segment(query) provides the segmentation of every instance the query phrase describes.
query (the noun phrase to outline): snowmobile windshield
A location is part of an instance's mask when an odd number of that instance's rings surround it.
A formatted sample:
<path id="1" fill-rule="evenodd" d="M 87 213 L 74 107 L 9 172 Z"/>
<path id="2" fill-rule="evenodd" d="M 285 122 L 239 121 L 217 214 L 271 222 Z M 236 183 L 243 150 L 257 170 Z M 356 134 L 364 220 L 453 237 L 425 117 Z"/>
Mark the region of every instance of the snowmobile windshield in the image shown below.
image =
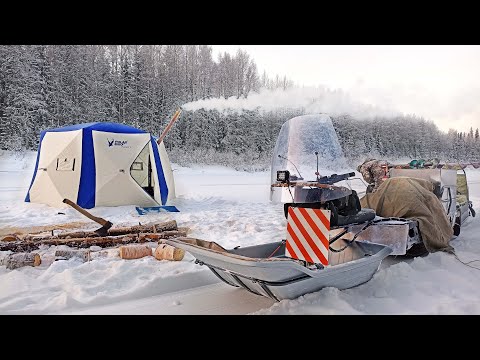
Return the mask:
<path id="1" fill-rule="evenodd" d="M 277 139 L 272 158 L 271 177 L 272 184 L 276 183 L 277 171 L 288 170 L 290 173 L 290 179 L 294 180 L 299 178 L 305 181 L 315 181 L 317 177 L 315 173 L 317 170 L 317 157 L 316 153 L 318 153 L 318 171 L 322 177 L 333 174 L 341 174 L 347 172 L 348 166 L 331 120 L 329 116 L 322 114 L 317 115 L 305 115 L 296 117 L 289 120 L 284 123 L 281 128 Z"/>

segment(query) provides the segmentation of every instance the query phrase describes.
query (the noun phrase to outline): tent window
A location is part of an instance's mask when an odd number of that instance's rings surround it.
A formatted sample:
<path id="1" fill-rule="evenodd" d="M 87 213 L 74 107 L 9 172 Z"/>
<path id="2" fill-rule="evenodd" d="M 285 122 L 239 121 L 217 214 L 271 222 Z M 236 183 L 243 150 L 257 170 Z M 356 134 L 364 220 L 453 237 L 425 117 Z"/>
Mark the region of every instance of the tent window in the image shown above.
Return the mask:
<path id="1" fill-rule="evenodd" d="M 130 173 L 132 177 L 143 190 L 153 198 L 154 196 L 154 178 L 152 175 L 152 169 L 150 153 L 149 147 L 149 143 L 147 143 L 130 167 Z"/>
<path id="2" fill-rule="evenodd" d="M 56 171 L 74 171 L 75 169 L 75 158 L 57 158 L 56 167 Z"/>
<path id="3" fill-rule="evenodd" d="M 131 167 L 131 170 L 139 171 L 143 171 L 143 162 L 134 162 Z"/>

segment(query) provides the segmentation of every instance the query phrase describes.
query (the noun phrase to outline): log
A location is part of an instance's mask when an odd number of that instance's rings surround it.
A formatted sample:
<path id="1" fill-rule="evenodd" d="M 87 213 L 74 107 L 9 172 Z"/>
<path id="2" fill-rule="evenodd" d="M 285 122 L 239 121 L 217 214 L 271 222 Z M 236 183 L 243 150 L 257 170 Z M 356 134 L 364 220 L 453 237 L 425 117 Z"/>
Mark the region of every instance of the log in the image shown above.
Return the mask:
<path id="1" fill-rule="evenodd" d="M 156 249 L 154 255 L 157 260 L 162 260 L 179 261 L 183 259 L 185 252 L 183 249 L 173 247 L 173 246 L 166 244 L 159 244 L 159 245 Z"/>
<path id="2" fill-rule="evenodd" d="M 155 233 L 174 230 L 177 230 L 177 224 L 175 220 L 167 221 L 167 222 L 150 224 L 148 225 L 137 225 L 129 227 L 113 228 L 109 228 L 107 236 L 116 236 L 132 234 L 149 233 Z M 93 231 L 77 231 L 73 232 L 60 233 L 54 236 L 50 235 L 28 235 L 23 238 L 23 240 L 30 241 L 38 241 L 54 239 L 83 238 L 88 238 L 101 237 Z"/>
<path id="3" fill-rule="evenodd" d="M 170 238 L 175 237 L 182 237 L 187 235 L 187 231 L 183 230 L 181 231 L 165 231 L 161 233 L 151 234 L 140 234 L 142 235 L 149 239 L 153 240 L 157 240 Z"/>
<path id="4" fill-rule="evenodd" d="M 166 231 L 162 233 L 152 234 L 132 234 L 120 236 L 94 237 L 59 239 L 55 238 L 43 240 L 11 242 L 0 242 L 0 251 L 27 252 L 38 250 L 41 245 L 57 245 L 65 245 L 78 248 L 88 248 L 92 246 L 98 246 L 103 248 L 132 243 L 142 243 L 154 241 L 159 239 L 163 239 L 182 236 L 186 236 L 186 231 Z"/>
<path id="5" fill-rule="evenodd" d="M 129 246 L 121 246 L 119 249 L 120 258 L 125 259 L 136 259 L 141 258 L 147 256 L 152 256 L 152 248 L 146 245 L 131 245 Z"/>
<path id="6" fill-rule="evenodd" d="M 177 229 L 175 230 L 180 231 L 184 231 L 188 233 L 190 230 L 190 228 L 188 227 L 177 227 Z"/>
<path id="7" fill-rule="evenodd" d="M 64 223 L 52 225 L 41 226 L 19 227 L 4 227 L 0 229 L 0 235 L 8 235 L 13 234 L 18 235 L 22 237 L 29 234 L 48 232 L 50 233 L 55 230 L 62 230 L 79 228 L 90 225 L 88 223 L 83 221 L 79 222 Z"/>
<path id="8" fill-rule="evenodd" d="M 175 220 L 165 222 L 161 223 L 157 223 L 150 225 L 138 225 L 129 227 L 119 228 L 113 228 L 109 229 L 108 234 L 110 236 L 115 236 L 136 233 L 136 234 L 145 233 L 151 233 L 162 232 L 170 230 L 177 230 L 177 224 Z"/>
<path id="9" fill-rule="evenodd" d="M 73 258 L 78 258 L 84 261 L 85 262 L 90 261 L 91 257 L 91 251 L 89 250 L 58 250 L 56 251 L 55 252 L 55 261 L 60 260 L 65 260 Z"/>
<path id="10" fill-rule="evenodd" d="M 0 260 L 0 265 L 5 265 L 8 269 L 12 270 L 20 267 L 27 266 L 39 266 L 41 263 L 41 256 L 37 253 L 16 253 L 14 254 L 10 254 Z"/>
<path id="11" fill-rule="evenodd" d="M 18 242 L 8 242 L 0 243 L 0 251 L 11 251 L 16 253 L 25 252 L 30 252 L 39 249 L 39 245 L 35 243 L 31 242 L 28 242 L 20 241 Z"/>
<path id="12" fill-rule="evenodd" d="M 107 247 L 111 246 L 120 245 L 131 243 L 143 242 L 150 241 L 143 238 L 138 237 L 137 235 L 131 234 L 132 235 L 127 235 L 115 237 L 103 237 L 83 238 L 61 239 L 53 239 L 40 241 L 36 242 L 37 244 L 48 245 L 50 246 L 55 245 L 66 245 L 71 247 L 86 248 L 93 246 Z"/>
<path id="13" fill-rule="evenodd" d="M 14 235 L 8 235 L 4 236 L 1 240 L 2 241 L 8 242 L 13 241 L 19 241 L 21 240 L 18 236 Z"/>

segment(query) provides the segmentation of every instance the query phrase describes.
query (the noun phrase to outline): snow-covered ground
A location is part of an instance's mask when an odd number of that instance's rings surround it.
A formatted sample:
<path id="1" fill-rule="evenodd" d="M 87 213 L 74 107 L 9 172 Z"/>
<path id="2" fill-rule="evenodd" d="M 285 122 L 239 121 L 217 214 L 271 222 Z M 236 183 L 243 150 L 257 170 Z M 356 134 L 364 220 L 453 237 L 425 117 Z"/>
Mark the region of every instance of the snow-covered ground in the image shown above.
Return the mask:
<path id="1" fill-rule="evenodd" d="M 11 271 L 0 265 L 0 314 L 48 313 L 139 314 L 418 314 L 480 314 L 480 271 L 463 265 L 451 255 L 439 253 L 409 260 L 399 260 L 391 257 L 384 260 L 380 269 L 369 282 L 352 289 L 340 290 L 329 288 L 291 300 L 284 300 L 279 303 L 221 283 L 207 268 L 194 264 L 194 259 L 188 252 L 181 262 L 158 261 L 152 257 L 133 260 L 121 260 L 116 249 L 95 252 L 95 259 L 84 264 L 77 260 L 53 261 L 53 254 L 57 247 L 41 249 L 42 263 L 39 267 L 25 267 Z M 109 220 L 115 225 L 159 222 L 175 219 L 179 226 L 190 227 L 189 236 L 216 242 L 227 248 L 265 243 L 285 237 L 286 220 L 283 215 L 283 206 L 269 203 L 270 172 L 253 173 L 239 172 L 224 167 L 202 167 L 184 168 L 173 164 L 177 197 L 175 204 L 182 212 L 138 215 L 134 206 L 92 208 L 93 214 Z M 93 223 L 71 208 L 55 209 L 42 204 L 23 203 L 31 179 L 36 153 L 30 152 L 14 155 L 8 152 L 0 152 L 0 235 L 26 227 L 34 231 L 43 225 L 47 226 L 73 223 L 91 229 L 97 229 L 99 224 Z M 469 220 L 462 229 L 461 235 L 451 242 L 462 261 L 480 260 L 479 217 Z M 480 214 L 480 170 L 467 170 L 472 202 Z M 480 268 L 480 262 L 470 264 Z"/>

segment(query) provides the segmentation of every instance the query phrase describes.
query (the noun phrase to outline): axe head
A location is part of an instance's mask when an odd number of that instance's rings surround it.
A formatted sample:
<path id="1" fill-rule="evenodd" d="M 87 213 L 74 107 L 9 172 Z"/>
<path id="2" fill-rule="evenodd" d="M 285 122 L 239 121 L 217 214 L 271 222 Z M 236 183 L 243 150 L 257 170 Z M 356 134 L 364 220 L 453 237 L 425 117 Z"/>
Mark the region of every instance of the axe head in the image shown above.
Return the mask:
<path id="1" fill-rule="evenodd" d="M 112 226 L 113 224 L 109 221 L 107 221 L 103 226 L 93 232 L 97 233 L 100 236 L 104 236 L 108 235 L 108 231 Z"/>

